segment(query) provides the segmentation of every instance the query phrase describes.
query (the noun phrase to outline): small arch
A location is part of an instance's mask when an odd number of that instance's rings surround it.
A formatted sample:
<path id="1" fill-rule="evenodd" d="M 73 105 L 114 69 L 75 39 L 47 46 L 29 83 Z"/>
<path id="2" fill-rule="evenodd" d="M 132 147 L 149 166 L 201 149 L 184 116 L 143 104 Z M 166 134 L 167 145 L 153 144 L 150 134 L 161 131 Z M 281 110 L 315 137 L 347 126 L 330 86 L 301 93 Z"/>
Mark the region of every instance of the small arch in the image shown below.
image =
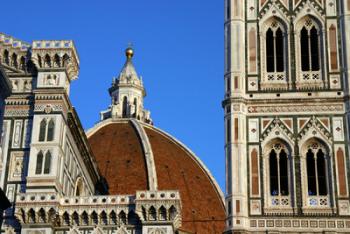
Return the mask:
<path id="1" fill-rule="evenodd" d="M 32 209 L 31 208 L 28 212 L 28 222 L 31 223 L 36 223 L 36 215 L 34 210 Z"/>
<path id="2" fill-rule="evenodd" d="M 63 223 L 68 226 L 70 225 L 70 217 L 68 213 L 66 212 L 65 211 L 62 217 L 63 217 Z"/>
<path id="3" fill-rule="evenodd" d="M 51 166 L 52 156 L 50 151 L 47 151 L 45 155 L 44 171 L 44 174 L 50 174 L 50 170 Z"/>
<path id="4" fill-rule="evenodd" d="M 50 56 L 47 54 L 46 53 L 44 60 L 44 67 L 48 68 L 52 67 L 51 60 Z"/>
<path id="5" fill-rule="evenodd" d="M 22 71 L 26 71 L 26 61 L 24 56 L 21 56 L 20 61 L 20 68 Z"/>
<path id="6" fill-rule="evenodd" d="M 6 65 L 10 65 L 9 53 L 8 50 L 4 50 L 3 55 L 3 61 Z"/>
<path id="7" fill-rule="evenodd" d="M 41 123 L 40 121 L 39 137 L 39 141 L 41 142 L 45 141 L 46 129 L 47 123 L 46 119 L 42 119 Z"/>
<path id="8" fill-rule="evenodd" d="M 52 119 L 51 119 L 48 124 L 47 139 L 47 141 L 52 141 L 54 140 L 55 124 L 54 120 Z"/>
<path id="9" fill-rule="evenodd" d="M 13 53 L 11 59 L 11 66 L 12 66 L 16 68 L 18 68 L 17 54 L 15 53 Z"/>
<path id="10" fill-rule="evenodd" d="M 42 59 L 40 55 L 37 55 L 37 56 L 39 67 L 42 67 Z"/>
<path id="11" fill-rule="evenodd" d="M 123 99 L 122 110 L 122 117 L 125 118 L 127 117 L 128 103 L 128 99 L 125 95 Z"/>
<path id="12" fill-rule="evenodd" d="M 54 67 L 61 67 L 61 60 L 58 54 L 55 54 L 54 59 Z"/>
<path id="13" fill-rule="evenodd" d="M 84 211 L 81 215 L 81 223 L 84 225 L 88 225 L 89 223 L 89 219 L 88 215 L 86 211 Z"/>
<path id="14" fill-rule="evenodd" d="M 162 205 L 159 209 L 159 220 L 163 221 L 167 220 L 167 211 L 165 207 L 163 206 Z"/>
<path id="15" fill-rule="evenodd" d="M 126 213 L 123 211 L 121 211 L 118 216 L 119 222 L 120 224 L 124 225 L 128 224 L 127 223 Z"/>
<path id="16" fill-rule="evenodd" d="M 67 54 L 64 54 L 63 58 L 62 56 L 62 66 L 65 67 L 66 67 L 66 66 L 68 63 L 70 59 L 70 58 Z"/>
<path id="17" fill-rule="evenodd" d="M 110 224 L 115 225 L 117 224 L 117 216 L 114 210 L 112 210 L 109 215 L 110 220 Z"/>
<path id="18" fill-rule="evenodd" d="M 75 191 L 75 196 L 84 196 L 84 185 L 82 177 L 79 177 L 76 182 Z"/>
<path id="19" fill-rule="evenodd" d="M 46 221 L 46 213 L 43 208 L 41 208 L 38 213 L 38 221 L 41 223 L 45 223 Z"/>
<path id="20" fill-rule="evenodd" d="M 176 218 L 177 214 L 177 209 L 173 206 L 171 206 L 169 210 L 169 218 L 170 220 L 174 220 Z"/>
<path id="21" fill-rule="evenodd" d="M 156 209 L 155 210 L 154 206 L 151 206 L 148 211 L 148 220 L 154 221 L 157 220 L 157 216 Z"/>
<path id="22" fill-rule="evenodd" d="M 98 216 L 96 212 L 94 210 L 91 215 L 91 220 L 94 225 L 97 225 L 98 223 Z"/>
<path id="23" fill-rule="evenodd" d="M 42 173 L 43 161 L 44 155 L 43 157 L 43 153 L 44 152 L 40 151 L 39 152 L 37 155 L 36 165 L 35 174 L 38 175 Z"/>
<path id="24" fill-rule="evenodd" d="M 100 219 L 103 225 L 108 225 L 108 221 L 106 212 L 104 211 L 102 211 L 100 215 Z"/>
<path id="25" fill-rule="evenodd" d="M 138 107 L 137 98 L 134 98 L 134 103 L 135 111 L 134 116 L 136 119 L 138 112 Z"/>
<path id="26" fill-rule="evenodd" d="M 79 216 L 77 212 L 74 212 L 72 216 L 72 219 L 73 225 L 79 226 L 80 224 L 79 220 Z"/>

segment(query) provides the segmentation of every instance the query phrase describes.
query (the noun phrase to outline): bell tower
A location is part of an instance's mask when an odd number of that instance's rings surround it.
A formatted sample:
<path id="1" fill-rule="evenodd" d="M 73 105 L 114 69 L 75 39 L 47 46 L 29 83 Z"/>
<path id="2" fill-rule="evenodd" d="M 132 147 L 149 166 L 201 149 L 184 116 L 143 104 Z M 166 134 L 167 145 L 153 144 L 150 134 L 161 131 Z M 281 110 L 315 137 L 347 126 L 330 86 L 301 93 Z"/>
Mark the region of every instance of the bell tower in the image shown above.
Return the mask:
<path id="1" fill-rule="evenodd" d="M 344 232 L 350 227 L 349 176 L 349 102 L 350 26 L 350 1 L 322 0 L 225 0 L 225 91 L 223 105 L 225 116 L 226 199 L 227 216 L 226 233 L 255 233 L 266 232 L 270 233 L 291 232 L 322 232 L 326 230 L 336 233 Z"/>

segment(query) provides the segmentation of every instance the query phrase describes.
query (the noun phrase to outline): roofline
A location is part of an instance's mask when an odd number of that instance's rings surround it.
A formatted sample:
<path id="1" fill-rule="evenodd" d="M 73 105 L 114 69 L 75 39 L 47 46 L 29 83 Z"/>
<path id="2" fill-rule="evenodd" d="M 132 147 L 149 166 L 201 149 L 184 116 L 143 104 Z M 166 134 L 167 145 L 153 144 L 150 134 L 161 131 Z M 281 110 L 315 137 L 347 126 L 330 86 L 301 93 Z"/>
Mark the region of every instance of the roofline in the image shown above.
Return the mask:
<path id="1" fill-rule="evenodd" d="M 155 130 L 173 141 L 177 144 L 181 146 L 184 150 L 188 152 L 188 153 L 201 168 L 206 174 L 209 178 L 211 182 L 214 186 L 220 198 L 221 198 L 222 204 L 225 208 L 225 199 L 224 194 L 217 182 L 209 170 L 196 154 L 180 141 L 168 133 L 152 125 L 148 124 L 138 121 L 140 124 Z M 88 138 L 91 136 L 103 127 L 104 127 L 110 124 L 117 123 L 129 122 L 131 120 L 129 119 L 115 119 L 109 118 L 98 123 L 91 128 L 86 131 L 86 134 Z"/>
<path id="2" fill-rule="evenodd" d="M 173 136 L 165 131 L 154 126 L 149 124 L 143 123 L 141 124 L 146 125 L 146 127 L 157 130 L 160 133 L 164 135 L 168 138 L 169 138 L 179 145 L 188 152 L 204 171 L 208 176 L 216 189 L 218 193 L 218 194 L 221 198 L 223 206 L 225 207 L 225 198 L 224 194 L 214 177 L 209 170 L 197 155 L 191 150 L 183 143 Z"/>

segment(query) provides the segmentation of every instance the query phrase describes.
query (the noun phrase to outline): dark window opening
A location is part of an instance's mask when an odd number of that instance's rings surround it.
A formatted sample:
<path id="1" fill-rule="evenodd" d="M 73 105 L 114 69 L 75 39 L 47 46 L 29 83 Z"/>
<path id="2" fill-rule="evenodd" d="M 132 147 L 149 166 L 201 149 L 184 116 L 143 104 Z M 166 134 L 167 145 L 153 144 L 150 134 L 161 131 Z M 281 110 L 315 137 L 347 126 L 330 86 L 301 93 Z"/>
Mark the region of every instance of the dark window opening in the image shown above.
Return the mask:
<path id="1" fill-rule="evenodd" d="M 276 32 L 276 36 L 275 40 L 276 46 L 276 68 L 277 72 L 283 72 L 284 70 L 284 61 L 283 38 L 283 33 L 281 29 L 279 27 Z"/>
<path id="2" fill-rule="evenodd" d="M 310 149 L 307 153 L 307 159 L 306 157 L 307 163 L 307 171 L 308 189 L 308 195 L 317 195 L 316 182 L 316 177 L 315 164 L 314 155 L 312 151 Z"/>
<path id="3" fill-rule="evenodd" d="M 277 159 L 277 155 L 275 151 L 276 150 L 272 150 L 270 154 L 269 160 L 270 170 L 270 192 L 272 196 L 276 196 L 279 195 L 278 178 L 278 172 Z"/>
<path id="4" fill-rule="evenodd" d="M 326 173 L 326 169 L 325 156 L 321 149 L 319 150 L 317 154 L 317 163 L 318 181 L 319 191 L 319 195 L 328 195 L 327 190 Z"/>
<path id="5" fill-rule="evenodd" d="M 40 124 L 39 136 L 39 140 L 40 142 L 45 141 L 46 130 L 46 126 L 47 124 L 45 119 L 43 119 Z"/>
<path id="6" fill-rule="evenodd" d="M 301 50 L 301 63 L 302 71 L 309 71 L 310 67 L 309 60 L 309 39 L 308 32 L 305 27 L 301 30 L 300 42 Z"/>
<path id="7" fill-rule="evenodd" d="M 123 100 L 123 107 L 121 108 L 123 108 L 122 112 L 122 116 L 123 118 L 127 117 L 127 103 L 128 105 L 127 97 L 124 97 Z"/>
<path id="8" fill-rule="evenodd" d="M 42 170 L 43 160 L 43 153 L 40 151 L 37 156 L 36 168 L 35 173 L 35 174 L 39 175 L 37 174 L 41 174 Z"/>
<path id="9" fill-rule="evenodd" d="M 311 70 L 313 71 L 317 71 L 320 69 L 319 58 L 319 46 L 318 33 L 316 28 L 314 27 L 313 27 L 310 32 L 310 36 L 311 52 L 311 63 L 312 65 Z"/>
<path id="10" fill-rule="evenodd" d="M 51 159 L 52 157 L 50 151 L 48 151 L 45 156 L 44 170 L 44 174 L 50 174 Z"/>
<path id="11" fill-rule="evenodd" d="M 275 62 L 274 53 L 275 55 L 274 46 L 274 38 L 273 31 L 270 29 L 269 28 L 266 34 L 266 62 L 267 72 L 274 72 L 275 70 L 274 66 Z"/>
<path id="12" fill-rule="evenodd" d="M 284 150 L 281 150 L 281 151 L 279 155 L 279 160 L 280 178 L 280 185 L 281 189 L 280 190 L 280 194 L 284 196 L 289 195 L 288 176 L 288 159 L 287 155 Z"/>
<path id="13" fill-rule="evenodd" d="M 55 124 L 53 120 L 50 120 L 49 124 L 48 125 L 47 141 L 53 141 L 54 139 L 54 134 Z"/>

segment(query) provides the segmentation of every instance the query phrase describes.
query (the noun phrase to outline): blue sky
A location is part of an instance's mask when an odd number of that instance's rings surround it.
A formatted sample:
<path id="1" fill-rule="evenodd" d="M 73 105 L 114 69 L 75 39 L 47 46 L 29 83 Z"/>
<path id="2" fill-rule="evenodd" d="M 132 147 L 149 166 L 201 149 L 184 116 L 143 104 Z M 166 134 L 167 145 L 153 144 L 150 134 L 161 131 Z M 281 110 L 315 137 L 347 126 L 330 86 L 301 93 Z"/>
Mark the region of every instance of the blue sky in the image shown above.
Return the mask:
<path id="1" fill-rule="evenodd" d="M 223 25 L 223 0 L 178 0 L 174 1 L 162 0 L 107 0 L 103 1 L 81 0 L 65 0 L 55 1 L 34 0 L 30 1 L 7 1 L 1 2 L 2 16 L 0 31 L 25 41 L 48 39 L 73 39 L 81 60 L 79 79 L 72 84 L 71 95 L 72 103 L 76 107 L 85 129 L 92 127 L 98 120 L 100 111 L 106 109 L 111 102 L 107 90 L 110 86 L 112 78 L 119 73 L 125 61 L 124 50 L 129 42 L 133 43 L 135 51 L 134 63 L 138 72 L 143 78 L 147 93 L 144 106 L 151 111 L 155 125 L 168 132 L 184 143 L 198 155 L 210 170 L 222 188 L 224 188 L 225 178 L 223 111 L 221 107 L 223 96 L 223 44 L 224 40 Z"/>

